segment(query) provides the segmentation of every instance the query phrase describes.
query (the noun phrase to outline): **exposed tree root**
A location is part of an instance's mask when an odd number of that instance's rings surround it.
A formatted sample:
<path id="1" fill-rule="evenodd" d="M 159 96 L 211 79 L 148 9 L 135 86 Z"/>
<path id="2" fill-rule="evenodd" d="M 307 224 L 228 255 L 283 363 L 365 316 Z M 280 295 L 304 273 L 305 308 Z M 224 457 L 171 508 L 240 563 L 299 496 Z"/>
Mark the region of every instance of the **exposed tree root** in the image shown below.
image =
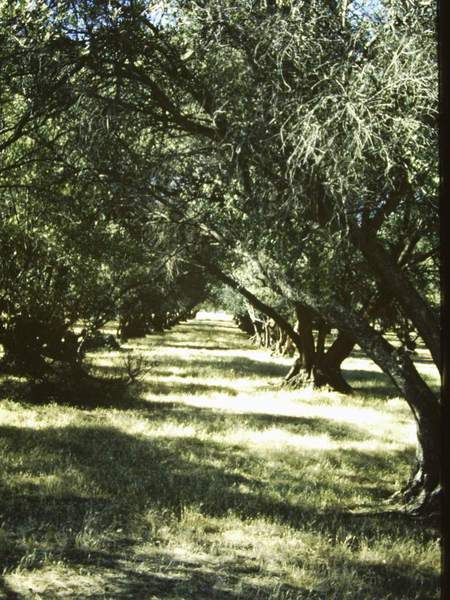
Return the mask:
<path id="1" fill-rule="evenodd" d="M 443 492 L 441 484 L 434 481 L 430 481 L 429 477 L 424 476 L 422 469 L 420 467 L 416 473 L 410 480 L 405 487 L 400 490 L 387 499 L 386 504 L 390 505 L 394 504 L 399 505 L 401 511 L 413 517 L 439 519 L 442 514 L 443 504 Z"/>
<path id="2" fill-rule="evenodd" d="M 295 389 L 301 389 L 307 387 L 311 387 L 317 390 L 334 391 L 345 394 L 352 394 L 354 389 L 346 382 L 339 370 L 326 372 L 319 368 L 315 368 L 309 373 L 304 369 L 300 367 L 296 361 L 286 376 L 283 381 L 283 386 Z"/>

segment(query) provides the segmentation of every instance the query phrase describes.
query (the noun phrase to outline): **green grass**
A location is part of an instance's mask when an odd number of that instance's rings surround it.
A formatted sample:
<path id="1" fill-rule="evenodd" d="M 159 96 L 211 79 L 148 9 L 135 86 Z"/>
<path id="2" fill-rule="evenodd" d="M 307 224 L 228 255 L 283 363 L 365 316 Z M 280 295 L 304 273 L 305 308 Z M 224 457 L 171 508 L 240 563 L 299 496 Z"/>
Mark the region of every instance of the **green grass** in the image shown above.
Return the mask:
<path id="1" fill-rule="evenodd" d="M 396 397 L 382 373 L 368 360 L 357 354 L 344 363 L 349 378 L 359 393 L 349 398 L 333 392 L 281 389 L 277 384 L 291 362 L 252 347 L 243 335 L 228 321 L 195 321 L 183 324 L 163 336 L 149 336 L 126 347 L 149 366 L 141 383 L 128 389 L 111 381 L 83 397 L 55 403 L 28 395 L 25 382 L 12 378 L 0 382 L 5 399 L 0 403 L 1 452 L 0 557 L 4 567 L 0 598 L 141 599 L 151 600 L 322 599 L 432 600 L 439 597 L 440 550 L 437 531 L 430 525 L 384 509 L 383 501 L 406 480 L 414 458 L 414 426 L 405 403 Z M 95 353 L 90 357 L 97 371 L 105 376 L 117 374 L 124 363 L 125 352 Z"/>

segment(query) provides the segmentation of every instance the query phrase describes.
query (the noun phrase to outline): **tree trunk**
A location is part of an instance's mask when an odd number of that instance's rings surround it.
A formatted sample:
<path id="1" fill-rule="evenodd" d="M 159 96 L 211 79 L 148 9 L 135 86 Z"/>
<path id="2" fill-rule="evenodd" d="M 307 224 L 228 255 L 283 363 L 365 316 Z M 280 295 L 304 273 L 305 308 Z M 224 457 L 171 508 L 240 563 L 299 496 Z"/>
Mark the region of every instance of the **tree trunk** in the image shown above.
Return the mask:
<path id="1" fill-rule="evenodd" d="M 305 372 L 306 380 L 311 379 L 313 368 L 315 364 L 316 356 L 315 344 L 313 332 L 313 320 L 314 314 L 312 310 L 306 306 L 296 303 L 295 308 L 298 325 L 298 329 L 302 342 L 302 351 L 301 355 L 302 359 L 302 368 Z"/>
<path id="2" fill-rule="evenodd" d="M 294 302 L 300 302 L 313 310 L 323 318 L 337 327 L 351 339 L 355 340 L 366 354 L 370 358 L 387 374 L 408 404 L 415 419 L 418 445 L 417 454 L 417 466 L 411 479 L 402 493 L 410 508 L 425 513 L 435 509 L 441 495 L 441 405 L 431 390 L 419 374 L 407 353 L 394 347 L 362 317 L 351 309 L 330 301 L 324 302 L 320 299 L 312 296 L 303 290 L 295 290 L 284 282 L 278 281 L 273 283 L 274 290 Z"/>
<path id="3" fill-rule="evenodd" d="M 407 505 L 410 511 L 419 514 L 439 513 L 442 493 L 441 484 L 441 463 L 442 459 L 441 438 L 441 407 L 438 401 L 426 384 L 421 378 L 409 357 L 405 352 L 393 349 L 391 353 L 390 362 L 383 371 L 391 373 L 391 378 L 405 397 L 415 418 L 418 444 L 417 449 L 417 464 L 414 473 L 400 495 Z M 385 359 L 381 359 L 378 364 L 381 368 Z"/>
<path id="4" fill-rule="evenodd" d="M 252 336 L 254 332 L 253 324 L 250 315 L 248 311 L 244 312 L 238 313 L 234 315 L 234 320 L 237 325 L 242 331 L 246 333 L 250 336 Z"/>
<path id="5" fill-rule="evenodd" d="M 304 353 L 296 359 L 285 379 L 286 383 L 294 387 L 301 387 L 306 384 L 310 384 L 317 388 L 328 386 L 333 390 L 345 394 L 349 394 L 353 393 L 353 389 L 344 378 L 341 369 L 341 363 L 350 355 L 354 345 L 354 341 L 344 334 L 339 333 L 336 339 L 327 351 L 321 350 L 322 341 L 319 329 L 317 340 L 317 349 L 314 353 L 312 365 L 304 359 Z"/>
<path id="6" fill-rule="evenodd" d="M 275 346 L 275 352 L 279 355 L 285 355 L 285 350 L 288 337 L 287 335 L 277 324 L 276 329 L 277 338 Z"/>
<path id="7" fill-rule="evenodd" d="M 341 333 L 326 353 L 325 346 L 326 335 L 330 327 L 324 322 L 320 322 L 316 341 L 314 340 L 313 325 L 314 311 L 304 305 L 297 303 L 295 307 L 299 332 L 302 342 L 302 346 L 299 358 L 295 362 L 285 379 L 289 385 L 301 387 L 306 384 L 311 384 L 317 388 L 328 386 L 341 393 L 352 393 L 352 388 L 345 380 L 342 374 L 340 366 L 344 359 L 348 357 L 354 346 L 354 341 Z"/>
<path id="8" fill-rule="evenodd" d="M 262 330 L 262 324 L 261 320 L 257 319 L 254 309 L 250 304 L 247 309 L 250 320 L 252 324 L 253 332 L 253 338 L 259 345 L 263 345 Z"/>
<path id="9" fill-rule="evenodd" d="M 160 311 L 156 311 L 153 316 L 151 320 L 151 324 L 155 333 L 163 333 L 165 328 L 166 322 L 166 315 Z"/>
<path id="10" fill-rule="evenodd" d="M 341 364 L 351 353 L 355 344 L 354 340 L 346 334 L 339 332 L 337 337 L 326 353 L 319 357 L 317 364 L 314 370 L 314 377 L 317 386 L 329 385 L 336 391 L 349 394 L 354 391 L 344 378 L 341 369 Z"/>
<path id="11" fill-rule="evenodd" d="M 441 436 L 441 407 L 436 397 L 418 373 L 407 353 L 396 349 L 390 344 L 366 322 L 350 311 L 336 306 L 327 306 L 328 311 L 334 322 L 355 339 L 368 356 L 388 375 L 407 402 L 413 414 L 416 424 L 418 445 L 417 454 L 417 467 L 414 475 L 403 491 L 403 497 L 416 512 L 428 512 L 435 509 L 440 500 Z"/>
<path id="12" fill-rule="evenodd" d="M 319 326 L 317 338 L 317 361 L 319 362 L 323 359 L 325 352 L 325 347 L 326 337 L 331 331 L 329 326 L 322 322 Z"/>
<path id="13" fill-rule="evenodd" d="M 403 271 L 386 250 L 378 239 L 371 233 L 356 226 L 352 226 L 350 231 L 352 240 L 365 257 L 368 263 L 378 277 L 383 287 L 398 300 L 401 308 L 414 325 L 428 348 L 437 367 L 441 372 L 440 340 L 439 325 L 430 308 L 411 283 Z"/>

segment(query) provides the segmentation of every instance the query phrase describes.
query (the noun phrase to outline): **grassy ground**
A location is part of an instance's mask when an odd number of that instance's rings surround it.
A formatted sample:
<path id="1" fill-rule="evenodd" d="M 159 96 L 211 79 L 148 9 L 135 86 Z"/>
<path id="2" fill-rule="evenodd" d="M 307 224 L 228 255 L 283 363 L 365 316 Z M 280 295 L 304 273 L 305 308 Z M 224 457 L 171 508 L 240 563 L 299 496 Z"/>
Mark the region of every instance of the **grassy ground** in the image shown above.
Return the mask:
<path id="1" fill-rule="evenodd" d="M 276 386 L 291 362 L 252 347 L 230 321 L 196 320 L 181 325 L 163 337 L 150 336 L 126 347 L 149 367 L 139 387 L 107 386 L 79 401 L 57 404 L 38 396 L 26 399 L 23 381 L 5 380 L 0 382 L 5 399 L 0 403 L 1 502 L 0 507 L 0 559 L 4 565 L 0 598 L 41 599 L 140 599 L 151 600 L 324 599 L 431 600 L 439 597 L 439 534 L 431 527 L 395 513 L 384 513 L 382 502 L 405 481 L 414 457 L 414 428 L 406 404 L 395 396 L 386 379 L 372 363 L 357 353 L 345 363 L 349 379 L 360 393 L 350 399 L 336 393 L 286 390 Z M 126 353 L 97 353 L 92 359 L 101 374 L 115 374 L 125 363 Z M 424 355 L 419 365 L 431 380 L 434 375 Z"/>

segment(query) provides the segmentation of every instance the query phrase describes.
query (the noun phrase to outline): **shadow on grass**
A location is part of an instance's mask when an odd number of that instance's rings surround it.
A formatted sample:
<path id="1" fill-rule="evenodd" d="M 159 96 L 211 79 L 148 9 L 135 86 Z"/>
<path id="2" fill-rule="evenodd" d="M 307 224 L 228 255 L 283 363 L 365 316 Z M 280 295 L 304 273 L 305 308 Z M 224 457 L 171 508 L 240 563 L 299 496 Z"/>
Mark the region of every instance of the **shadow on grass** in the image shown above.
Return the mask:
<path id="1" fill-rule="evenodd" d="M 129 383 L 119 378 L 105 377 L 96 377 L 85 375 L 81 377 L 72 379 L 57 378 L 50 380 L 33 382 L 8 378 L 3 378 L 0 382 L 0 399 L 9 399 L 22 404 L 37 405 L 44 405 L 54 403 L 61 405 L 75 407 L 83 409 L 108 408 L 119 410 L 125 410 L 148 409 L 148 403 L 142 400 L 140 396 L 142 387 L 140 383 Z"/>
<path id="2" fill-rule="evenodd" d="M 201 440 L 191 437 L 157 437 L 150 439 L 129 435 L 110 427 L 69 427 L 64 428 L 26 429 L 15 427 L 2 427 L 0 431 L 5 460 L 5 475 L 9 476 L 17 487 L 13 506 L 8 503 L 8 487 L 4 482 L 3 515 L 16 522 L 21 522 L 28 511 L 28 517 L 60 526 L 67 522 L 67 518 L 80 513 L 75 507 L 91 506 L 92 502 L 100 503 L 103 513 L 109 501 L 112 509 L 130 517 L 138 510 L 156 505 L 178 514 L 191 505 L 199 505 L 210 516 L 225 516 L 231 508 L 244 519 L 262 516 L 268 516 L 294 527 L 304 528 L 309 513 L 316 517 L 325 513 L 314 508 L 301 497 L 301 492 L 312 487 L 339 491 L 343 482 L 329 480 L 318 482 L 316 474 L 303 471 L 299 474 L 266 464 L 265 457 L 256 455 L 240 445 Z M 403 452 L 387 456 L 350 450 L 328 452 L 307 450 L 309 462 L 314 462 L 314 458 L 326 454 L 329 460 L 333 459 L 333 468 L 339 468 L 349 476 L 366 478 L 371 469 L 390 471 L 398 461 L 403 464 L 405 457 Z M 265 493 L 266 479 L 256 472 L 270 477 L 270 485 L 274 490 L 283 491 L 287 485 L 299 491 L 299 504 L 281 500 Z M 80 504 L 79 494 L 75 494 L 71 486 L 85 485 L 98 491 L 98 500 L 85 498 Z M 36 473 L 44 479 L 42 484 L 23 476 L 25 472 Z M 54 498 L 45 488 L 45 476 L 51 476 Z M 40 508 L 29 510 L 29 502 L 35 502 Z M 245 492 L 239 489 L 240 484 L 245 484 Z M 390 524 L 380 525 L 384 529 L 389 529 Z M 286 459 L 293 451 L 286 450 Z"/>
<path id="3" fill-rule="evenodd" d="M 383 373 L 369 370 L 344 369 L 342 371 L 345 378 L 355 391 L 362 395 L 368 394 L 385 398 L 391 396 L 398 396 L 398 392 L 387 376 Z"/>
<path id="4" fill-rule="evenodd" d="M 242 332 L 234 325 L 229 325 L 219 322 L 198 322 L 192 321 L 185 324 L 181 324 L 163 334 L 149 334 L 147 340 L 153 342 L 160 343 L 165 347 L 193 349 L 202 350 L 206 349 L 219 351 L 237 349 L 251 349 L 252 345 L 247 335 Z"/>
<path id="5" fill-rule="evenodd" d="M 182 402 L 164 402 L 150 401 L 147 406 L 148 411 L 147 415 L 151 422 L 155 424 L 169 421 L 181 425 L 188 423 L 196 426 L 210 433 L 221 432 L 236 428 L 262 431 L 274 428 L 282 430 L 294 435 L 326 435 L 333 439 L 362 441 L 367 439 L 367 433 L 356 426 L 343 423 L 338 423 L 330 419 L 318 417 L 302 417 L 282 415 L 274 415 L 263 413 L 243 413 L 236 411 L 223 411 L 205 407 L 191 406 Z"/>
<path id="6" fill-rule="evenodd" d="M 227 339 L 226 344 L 220 346 L 216 345 L 210 345 L 210 343 L 206 342 L 202 345 L 188 342 L 190 341 L 182 342 L 164 343 L 164 348 L 171 348 L 193 350 L 221 351 L 228 351 L 231 349 L 242 349 L 242 344 L 240 340 L 234 343 L 230 343 Z"/>
<path id="7" fill-rule="evenodd" d="M 426 356 L 422 356 L 418 354 L 412 354 L 410 357 L 414 363 L 425 364 L 433 364 L 434 362 L 431 357 Z M 358 358 L 368 359 L 367 354 L 360 349 L 356 348 L 351 352 L 351 357 Z M 420 349 L 425 349 L 425 346 L 419 346 Z"/>
<path id="8" fill-rule="evenodd" d="M 55 403 L 84 409 L 109 408 L 120 410 L 148 410 L 152 408 L 152 404 L 141 399 L 143 393 L 159 396 L 192 396 L 205 394 L 218 393 L 235 397 L 238 393 L 233 387 L 220 385 L 175 381 L 171 382 L 151 381 L 130 383 L 115 377 L 85 377 L 71 381 L 60 380 L 30 383 L 25 381 L 4 380 L 0 382 L 0 398 L 13 400 L 23 404 L 40 405 Z M 103 371 L 108 372 L 108 367 L 104 367 Z"/>
<path id="9" fill-rule="evenodd" d="M 2 376 L 0 379 L 0 400 L 8 399 L 20 402 L 26 398 L 29 393 L 30 387 L 30 383 L 26 379 L 14 377 Z"/>
<path id="10" fill-rule="evenodd" d="M 199 357 L 188 357 L 184 359 L 169 357 L 171 358 L 162 357 L 159 361 L 159 365 L 154 369 L 154 374 L 158 376 L 169 376 L 174 373 L 169 368 L 184 369 L 201 373 L 203 377 L 209 376 L 213 377 L 219 373 L 221 378 L 252 377 L 284 377 L 289 369 L 285 365 L 281 365 L 274 362 L 261 361 L 239 356 L 227 356 L 213 357 L 206 359 L 200 355 Z"/>
<path id="11" fill-rule="evenodd" d="M 90 375 L 86 372 L 76 376 L 62 372 L 56 376 L 41 382 L 28 382 L 24 379 L 5 377 L 0 378 L 0 398 L 9 399 L 23 403 L 40 405 L 54 403 L 86 409 L 103 408 L 112 408 L 120 410 L 148 409 L 149 403 L 141 399 L 145 392 L 156 396 L 169 395 L 184 396 L 217 393 L 233 396 L 239 394 L 233 386 L 203 383 L 176 381 L 165 382 L 155 379 L 162 376 L 193 377 L 202 374 L 203 378 L 213 377 L 219 373 L 221 379 L 226 381 L 228 373 L 230 379 L 252 375 L 256 377 L 275 376 L 285 372 L 285 368 L 280 365 L 238 357 L 229 357 L 222 359 L 181 359 L 159 360 L 156 365 L 149 363 L 150 374 L 156 378 L 131 383 L 118 377 L 121 369 L 116 366 L 103 365 L 93 369 L 104 376 Z"/>
<path id="12" fill-rule="evenodd" d="M 250 571 L 238 560 L 226 562 L 219 572 L 210 565 L 194 559 L 181 559 L 174 553 L 160 551 L 151 555 L 139 554 L 131 560 L 124 561 L 122 554 L 116 552 L 86 551 L 73 551 L 65 555 L 74 566 L 96 572 L 102 576 L 102 585 L 83 590 L 84 594 L 80 596 L 80 588 L 70 589 L 66 580 L 64 588 L 64 598 L 88 598 L 92 600 L 103 600 L 107 598 L 125 600 L 145 598 L 163 600 L 186 600 L 190 597 L 194 600 L 241 600 L 255 598 L 262 600 L 298 600 L 304 598 L 311 600 L 327 600 L 328 596 L 323 592 L 312 590 L 277 582 L 276 577 L 272 575 L 273 584 L 267 583 L 242 583 L 241 578 Z M 19 595 L 10 595 L 7 599 L 18 599 Z M 259 569 L 256 564 L 252 572 L 258 573 Z M 55 597 L 46 595 L 39 598 Z M 13 594 L 12 589 L 8 587 L 8 591 Z"/>
<path id="13" fill-rule="evenodd" d="M 185 600 L 189 598 L 197 600 L 241 600 L 254 598 L 260 600 L 325 600 L 337 597 L 332 590 L 321 590 L 301 587 L 279 582 L 275 573 L 268 573 L 271 579 L 264 582 L 242 582 L 242 575 L 259 574 L 259 565 L 255 564 L 253 569 L 238 559 L 228 560 L 218 573 L 214 567 L 195 559 L 181 559 L 174 553 L 161 551 L 152 555 L 138 554 L 132 561 L 124 561 L 121 554 L 95 551 L 77 551 L 67 555 L 74 567 L 99 570 L 102 575 L 102 589 L 86 589 L 84 597 L 94 600 L 102 600 L 106 597 L 121 600 L 133 598 L 157 598 L 163 600 Z M 353 570 L 357 572 L 362 581 L 368 582 L 362 591 L 364 597 L 373 600 L 391 598 L 402 600 L 418 599 L 427 600 L 436 596 L 439 582 L 434 573 L 425 567 L 418 569 L 419 575 L 429 585 L 422 596 L 417 595 L 417 589 L 414 585 L 414 576 L 411 567 L 400 565 L 396 566 L 379 563 L 349 561 Z M 65 584 L 65 598 L 80 598 L 79 589 L 73 589 L 73 596 Z M 10 594 L 7 600 L 19 598 L 9 587 Z M 386 587 L 391 593 L 386 597 Z M 344 572 L 346 565 L 340 565 Z"/>
<path id="14" fill-rule="evenodd" d="M 21 597 L 5 582 L 5 578 L 0 576 L 0 599 L 3 600 L 21 600 Z"/>
<path id="15" fill-rule="evenodd" d="M 159 381 L 149 382 L 148 381 L 141 387 L 145 388 L 145 392 L 155 395 L 176 395 L 187 396 L 203 394 L 216 393 L 225 394 L 229 396 L 235 396 L 239 393 L 234 388 L 227 386 L 213 385 L 190 382 L 189 383 L 176 381 L 166 382 Z"/>
<path id="16" fill-rule="evenodd" d="M 348 450 L 338 452 L 308 451 L 303 455 L 295 451 L 297 468 L 304 462 L 300 473 L 288 467 L 294 451 L 287 449 L 279 464 L 268 464 L 265 455 L 254 454 L 240 445 L 188 437 L 157 436 L 153 438 L 130 435 L 111 427 L 92 426 L 28 429 L 11 426 L 0 428 L 1 449 L 4 465 L 0 513 L 3 526 L 17 542 L 9 554 L 6 567 L 11 570 L 17 565 L 23 552 L 22 542 L 24 531 L 45 532 L 46 545 L 26 568 L 38 568 L 45 555 L 49 554 L 76 568 L 85 564 L 102 565 L 93 548 L 86 551 L 76 543 L 77 536 L 87 531 L 89 536 L 101 535 L 120 526 L 125 531 L 135 528 L 147 511 L 157 509 L 177 520 L 191 507 L 206 516 L 226 518 L 232 512 L 245 521 L 261 517 L 288 525 L 295 529 L 325 535 L 332 541 L 343 535 L 352 536 L 357 544 L 362 540 L 431 539 L 434 534 L 423 527 L 419 528 L 403 515 L 370 515 L 363 518 L 340 509 L 319 509 L 314 494 L 332 493 L 336 496 L 347 492 L 342 480 L 348 479 L 350 488 L 367 485 L 367 480 L 373 472 L 374 502 L 390 493 L 378 482 L 406 459 L 404 453 L 377 454 Z M 112 586 L 117 585 L 113 598 L 138 597 L 149 590 L 163 598 L 231 598 L 246 597 L 271 598 L 271 590 L 256 586 L 243 597 L 221 588 L 217 573 L 197 572 L 191 563 L 177 563 L 190 576 L 174 577 L 142 572 L 142 560 L 123 561 L 123 547 L 119 564 L 114 563 Z M 406 598 L 417 591 L 418 581 L 429 590 L 437 587 L 436 577 L 420 567 L 404 566 L 400 577 L 395 567 L 363 563 L 349 564 L 355 558 L 347 557 L 332 569 L 357 568 L 373 585 L 371 598 L 376 598 L 390 573 Z M 340 477 L 318 478 L 316 470 L 306 468 L 325 455 Z M 234 562 L 222 565 L 229 581 L 239 576 L 239 557 Z M 286 588 L 277 598 L 302 598 L 302 590 Z M 267 415 L 251 415 L 253 422 L 265 426 Z M 111 566 L 114 552 L 108 552 L 104 561 Z M 101 598 L 93 593 L 85 598 Z M 172 562 L 171 574 L 177 572 Z"/>

